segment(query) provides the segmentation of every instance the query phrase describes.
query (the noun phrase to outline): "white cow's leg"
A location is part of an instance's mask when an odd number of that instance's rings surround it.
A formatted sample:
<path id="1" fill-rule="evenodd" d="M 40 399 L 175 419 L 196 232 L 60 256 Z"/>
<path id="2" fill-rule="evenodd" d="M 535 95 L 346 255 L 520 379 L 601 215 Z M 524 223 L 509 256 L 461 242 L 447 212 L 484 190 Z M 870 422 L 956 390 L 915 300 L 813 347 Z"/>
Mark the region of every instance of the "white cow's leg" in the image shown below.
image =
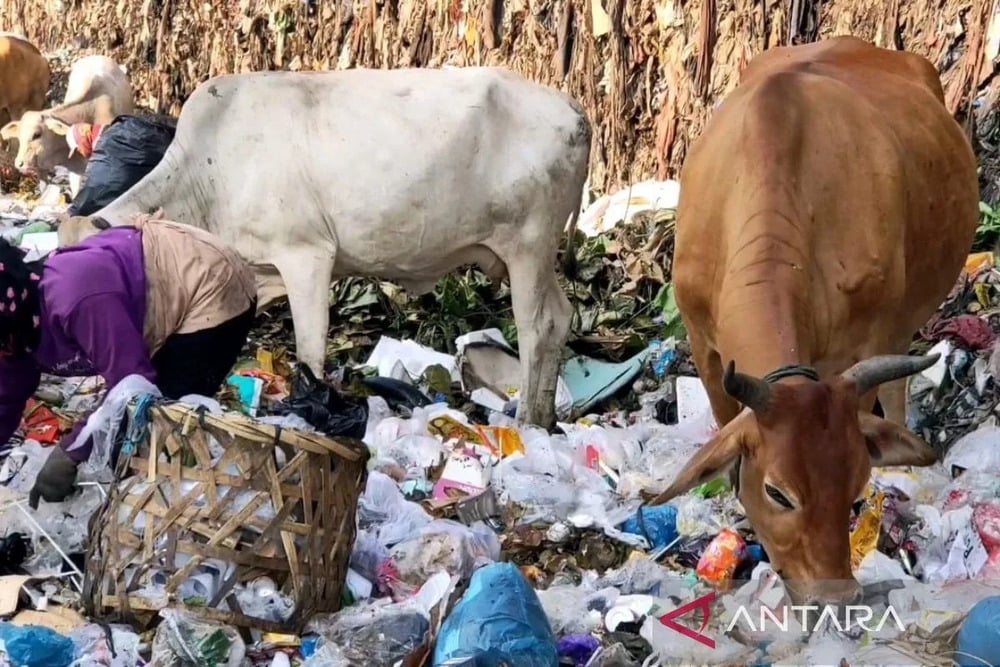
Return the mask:
<path id="1" fill-rule="evenodd" d="M 555 399 L 558 375 L 561 364 L 561 352 L 569 333 L 572 314 L 571 305 L 561 289 L 551 263 L 540 260 L 540 256 L 534 256 L 530 259 L 516 260 L 508 264 L 513 308 L 518 334 L 518 345 L 521 364 L 521 392 L 517 418 L 520 420 L 550 429 L 555 424 Z"/>
<path id="2" fill-rule="evenodd" d="M 326 345 L 329 323 L 329 294 L 334 261 L 333 253 L 317 255 L 314 249 L 286 253 L 274 262 L 285 284 L 292 316 L 296 342 L 296 353 L 299 361 L 309 367 L 318 377 L 322 377 L 326 356 Z"/>

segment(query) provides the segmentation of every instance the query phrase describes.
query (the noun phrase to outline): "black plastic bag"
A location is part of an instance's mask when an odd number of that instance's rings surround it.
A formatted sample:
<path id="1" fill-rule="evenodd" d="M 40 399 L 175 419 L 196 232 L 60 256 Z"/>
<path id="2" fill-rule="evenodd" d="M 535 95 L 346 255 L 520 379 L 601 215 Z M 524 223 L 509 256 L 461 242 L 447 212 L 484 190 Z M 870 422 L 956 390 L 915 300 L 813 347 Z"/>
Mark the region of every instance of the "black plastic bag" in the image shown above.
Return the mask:
<path id="1" fill-rule="evenodd" d="M 410 410 L 420 407 L 424 407 L 433 403 L 425 394 L 411 384 L 393 378 L 377 377 L 363 378 L 362 382 L 370 391 L 384 399 L 392 410 L 397 411 L 403 408 Z"/>
<path id="2" fill-rule="evenodd" d="M 86 167 L 83 185 L 69 208 L 70 215 L 77 216 L 91 215 L 114 201 L 142 179 L 159 163 L 173 139 L 176 131 L 176 119 L 167 116 L 155 115 L 144 116 L 120 115 L 103 129 Z"/>
<path id="3" fill-rule="evenodd" d="M 368 400 L 341 395 L 331 387 L 318 380 L 307 366 L 301 365 L 293 382 L 290 395 L 285 403 L 286 411 L 298 415 L 318 430 L 330 436 L 344 436 L 362 440 L 366 432 L 368 417 Z"/>

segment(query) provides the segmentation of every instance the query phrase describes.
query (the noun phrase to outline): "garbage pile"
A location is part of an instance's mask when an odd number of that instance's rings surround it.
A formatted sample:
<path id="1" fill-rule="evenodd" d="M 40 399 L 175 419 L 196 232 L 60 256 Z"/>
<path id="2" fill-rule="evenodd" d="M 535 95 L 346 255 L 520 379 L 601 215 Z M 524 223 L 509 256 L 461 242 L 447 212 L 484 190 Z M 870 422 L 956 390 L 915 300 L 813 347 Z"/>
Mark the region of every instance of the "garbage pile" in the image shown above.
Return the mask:
<path id="1" fill-rule="evenodd" d="M 340 315 L 355 328 L 333 352 L 341 364 L 321 378 L 294 364 L 280 319 L 265 319 L 217 401 L 227 408 L 287 428 L 362 440 L 371 453 L 367 483 L 359 503 L 342 611 L 314 616 L 301 634 L 287 635 L 229 626 L 167 608 L 153 631 L 95 623 L 78 613 L 87 524 L 104 497 L 107 478 L 98 470 L 84 471 L 80 492 L 66 502 L 28 509 L 24 498 L 46 454 L 77 416 L 96 405 L 104 388 L 94 378 L 47 379 L 25 414 L 19 438 L 0 455 L 0 664 L 56 667 L 166 665 L 342 667 L 352 665 L 474 665 L 647 667 L 672 664 L 845 664 L 996 664 L 1000 553 L 1000 426 L 996 419 L 998 269 L 991 254 L 970 257 L 967 273 L 917 344 L 920 350 L 946 351 L 939 363 L 911 381 L 910 425 L 946 453 L 941 464 L 916 471 L 877 469 L 851 520 L 852 563 L 872 619 L 868 622 L 830 622 L 807 633 L 757 622 L 789 602 L 787 592 L 749 526 L 726 478 L 711 480 L 661 507 L 642 507 L 642 497 L 662 491 L 715 428 L 702 385 L 692 374 L 669 291 L 637 279 L 626 318 L 656 312 L 647 328 L 616 332 L 595 324 L 593 344 L 605 351 L 601 360 L 573 348 L 556 389 L 559 426 L 555 433 L 515 423 L 520 373 L 514 343 L 503 325 L 469 331 L 471 319 L 453 338 L 433 346 L 403 330 L 372 325 L 384 288 L 364 305 L 341 302 Z M 646 224 L 667 224 L 668 216 L 651 204 L 646 217 L 614 228 L 615 242 L 600 227 L 620 200 L 598 201 L 605 213 L 580 221 L 589 242 L 610 244 L 598 256 L 601 271 L 635 272 L 612 246 Z M 599 280 L 587 286 L 594 313 L 626 310 L 604 297 Z M 263 601 L 281 596 L 263 584 L 245 589 Z M 645 256 L 658 258 L 671 241 L 666 233 Z"/>

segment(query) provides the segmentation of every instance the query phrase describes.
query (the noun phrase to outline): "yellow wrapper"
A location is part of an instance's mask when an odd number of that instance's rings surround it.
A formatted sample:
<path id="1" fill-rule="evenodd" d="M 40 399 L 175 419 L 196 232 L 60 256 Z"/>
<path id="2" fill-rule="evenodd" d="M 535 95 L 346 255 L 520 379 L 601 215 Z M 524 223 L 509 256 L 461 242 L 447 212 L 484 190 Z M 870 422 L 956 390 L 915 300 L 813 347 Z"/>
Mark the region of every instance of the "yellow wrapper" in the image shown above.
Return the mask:
<path id="1" fill-rule="evenodd" d="M 457 439 L 464 442 L 488 447 L 496 457 L 506 457 L 516 453 L 524 453 L 525 449 L 519 434 L 515 429 L 503 427 L 486 427 L 466 425 L 449 416 L 445 415 L 432 420 L 428 427 L 429 432 L 440 436 L 446 440 Z"/>
<path id="2" fill-rule="evenodd" d="M 855 529 L 850 536 L 851 561 L 852 569 L 856 570 L 866 555 L 876 549 L 881 529 L 885 497 L 881 491 L 866 501 L 866 505 L 859 518 Z"/>

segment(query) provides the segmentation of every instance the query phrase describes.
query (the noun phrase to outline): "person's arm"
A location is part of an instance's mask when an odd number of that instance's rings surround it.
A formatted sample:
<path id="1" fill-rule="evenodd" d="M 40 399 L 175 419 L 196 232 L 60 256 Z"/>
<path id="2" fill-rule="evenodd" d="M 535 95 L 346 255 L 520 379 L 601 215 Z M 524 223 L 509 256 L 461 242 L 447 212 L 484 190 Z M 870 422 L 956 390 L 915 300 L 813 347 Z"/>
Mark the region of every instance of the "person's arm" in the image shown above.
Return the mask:
<path id="1" fill-rule="evenodd" d="M 38 387 L 40 380 L 40 372 L 36 363 L 30 358 L 17 359 L 3 358 L 0 361 L 0 446 L 6 444 L 20 425 L 26 403 Z"/>
<path id="2" fill-rule="evenodd" d="M 64 325 L 66 333 L 78 346 L 88 359 L 95 372 L 103 378 L 109 390 L 129 375 L 137 374 L 155 384 L 157 379 L 143 334 L 134 324 L 129 314 L 129 306 L 120 294 L 109 292 L 89 296 L 80 301 Z M 73 461 L 82 462 L 89 457 L 93 444 L 89 440 L 82 447 L 66 452 Z M 85 424 L 85 419 L 77 423 L 71 431 L 62 439 L 62 447 L 66 449 L 73 444 Z"/>

